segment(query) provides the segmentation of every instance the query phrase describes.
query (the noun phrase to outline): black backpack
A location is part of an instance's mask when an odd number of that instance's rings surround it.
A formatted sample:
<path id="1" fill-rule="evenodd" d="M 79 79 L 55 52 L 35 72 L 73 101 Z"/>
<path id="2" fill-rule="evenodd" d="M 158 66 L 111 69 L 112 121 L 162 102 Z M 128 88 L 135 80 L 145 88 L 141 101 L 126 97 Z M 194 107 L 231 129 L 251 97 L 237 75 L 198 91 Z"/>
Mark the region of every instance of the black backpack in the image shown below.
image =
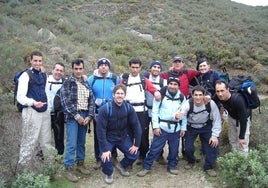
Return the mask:
<path id="1" fill-rule="evenodd" d="M 237 75 L 239 76 L 234 76 L 230 81 L 229 83 L 229 87 L 231 92 L 237 92 L 241 94 L 244 98 L 246 102 L 247 107 L 250 109 L 255 109 L 255 108 L 260 107 L 260 100 L 258 96 L 257 87 L 256 89 L 255 83 L 251 77 L 249 76 Z M 259 112 L 260 112 L 260 108 L 259 108 Z"/>
<path id="2" fill-rule="evenodd" d="M 167 87 L 168 86 L 165 86 L 160 89 L 161 99 L 159 107 L 160 108 L 162 104 L 162 102 L 164 98 L 165 97 L 166 97 L 171 100 L 180 100 L 182 102 L 184 100 L 185 96 L 181 93 L 180 92 L 180 97 L 178 98 L 172 99 L 168 96 L 166 95 Z"/>

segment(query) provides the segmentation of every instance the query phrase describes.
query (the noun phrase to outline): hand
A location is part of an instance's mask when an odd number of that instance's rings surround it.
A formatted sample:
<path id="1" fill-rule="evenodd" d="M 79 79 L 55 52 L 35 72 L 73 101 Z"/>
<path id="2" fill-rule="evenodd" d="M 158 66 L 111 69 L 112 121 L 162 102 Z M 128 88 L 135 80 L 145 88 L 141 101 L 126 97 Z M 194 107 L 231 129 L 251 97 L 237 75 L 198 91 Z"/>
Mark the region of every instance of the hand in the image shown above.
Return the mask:
<path id="1" fill-rule="evenodd" d="M 246 145 L 246 140 L 244 139 L 238 139 L 238 146 L 240 149 L 244 149 L 244 145 Z"/>
<path id="2" fill-rule="evenodd" d="M 80 125 L 84 125 L 84 118 L 80 116 L 79 117 L 77 120 L 77 121 L 79 124 Z"/>
<path id="3" fill-rule="evenodd" d="M 205 95 L 203 99 L 204 100 L 204 104 L 208 104 L 211 100 L 211 96 L 209 95 Z"/>
<path id="4" fill-rule="evenodd" d="M 39 102 L 35 101 L 33 102 L 33 106 L 35 106 L 37 108 L 41 108 L 46 104 L 48 104 L 46 102 L 42 102 L 38 101 Z"/>
<path id="5" fill-rule="evenodd" d="M 160 128 L 157 128 L 153 129 L 153 131 L 154 135 L 159 136 L 162 134 L 161 131 L 161 129 Z"/>
<path id="6" fill-rule="evenodd" d="M 105 152 L 103 152 L 101 156 L 101 161 L 104 163 L 110 161 L 111 157 L 111 152 L 109 151 Z"/>
<path id="7" fill-rule="evenodd" d="M 183 116 L 183 113 L 181 108 L 176 112 L 175 117 L 176 120 L 181 120 Z"/>
<path id="8" fill-rule="evenodd" d="M 139 148 L 133 145 L 134 146 L 132 146 L 129 148 L 129 152 L 132 154 L 137 154 Z"/>
<path id="9" fill-rule="evenodd" d="M 216 148 L 218 146 L 218 142 L 219 143 L 217 138 L 213 136 L 209 139 L 209 144 L 212 148 Z"/>
<path id="10" fill-rule="evenodd" d="M 160 101 L 161 99 L 161 93 L 159 91 L 155 91 L 154 96 L 154 97 L 156 101 Z"/>
<path id="11" fill-rule="evenodd" d="M 91 119 L 90 117 L 86 117 L 84 120 L 84 121 L 83 125 L 86 126 L 88 125 Z"/>
<path id="12" fill-rule="evenodd" d="M 180 137 L 184 137 L 185 133 L 185 131 L 181 130 L 180 133 Z"/>

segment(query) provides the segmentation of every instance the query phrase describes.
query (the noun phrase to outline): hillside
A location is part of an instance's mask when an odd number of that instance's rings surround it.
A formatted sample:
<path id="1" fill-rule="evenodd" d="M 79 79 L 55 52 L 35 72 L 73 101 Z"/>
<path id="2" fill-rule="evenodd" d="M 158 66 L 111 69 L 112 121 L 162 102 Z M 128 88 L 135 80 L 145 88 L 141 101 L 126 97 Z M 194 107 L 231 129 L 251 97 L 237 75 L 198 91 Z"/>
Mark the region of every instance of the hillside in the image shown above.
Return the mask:
<path id="1" fill-rule="evenodd" d="M 44 0 L 31 0 L 27 1 L 11 0 L 1 0 L 0 5 L 0 56 L 2 60 L 0 67 L 0 85 L 1 91 L 6 92 L 12 91 L 13 85 L 12 79 L 15 72 L 27 67 L 27 55 L 34 49 L 39 49 L 44 53 L 46 61 L 45 68 L 49 71 L 53 63 L 57 61 L 62 61 L 69 67 L 70 60 L 81 56 L 86 62 L 86 72 L 89 76 L 95 67 L 96 60 L 101 57 L 108 57 L 113 63 L 113 71 L 120 73 L 127 71 L 127 64 L 129 59 L 135 56 L 140 58 L 144 63 L 145 70 L 152 59 L 156 59 L 165 63 L 165 69 L 169 68 L 172 56 L 178 54 L 185 58 L 188 67 L 195 68 L 195 60 L 200 56 L 207 56 L 211 61 L 213 68 L 220 69 L 225 65 L 232 75 L 246 72 L 255 78 L 262 93 L 268 93 L 267 85 L 268 81 L 267 73 L 268 57 L 268 21 L 268 7 L 251 7 L 226 0 L 190 0 L 186 1 L 180 0 L 170 0 L 166 1 L 158 0 L 143 1 L 133 0 L 126 1 L 118 0 L 111 1 L 105 0 L 100 1 L 78 0 L 73 1 L 65 0 L 52 1 Z M 71 73 L 68 68 L 67 74 Z"/>

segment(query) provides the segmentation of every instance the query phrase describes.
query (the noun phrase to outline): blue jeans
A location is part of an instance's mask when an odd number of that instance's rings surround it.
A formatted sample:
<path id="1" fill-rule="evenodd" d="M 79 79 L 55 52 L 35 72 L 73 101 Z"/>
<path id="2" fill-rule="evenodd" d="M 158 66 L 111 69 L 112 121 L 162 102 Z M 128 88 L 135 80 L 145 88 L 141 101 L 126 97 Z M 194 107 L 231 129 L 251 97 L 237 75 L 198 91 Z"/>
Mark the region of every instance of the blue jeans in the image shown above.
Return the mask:
<path id="1" fill-rule="evenodd" d="M 78 124 L 78 122 L 74 119 L 66 122 L 66 147 L 64 164 L 65 168 L 72 166 L 74 166 L 77 162 L 82 161 L 85 159 L 85 144 L 86 140 L 87 126 L 83 126 Z M 78 113 L 84 118 L 86 117 L 86 112 L 82 112 Z"/>
<path id="2" fill-rule="evenodd" d="M 107 141 L 107 145 L 108 150 L 112 152 L 113 148 L 115 147 L 119 149 L 124 155 L 124 157 L 120 162 L 121 166 L 124 168 L 125 168 L 132 165 L 135 162 L 139 155 L 139 152 L 135 153 L 137 154 L 132 154 L 129 152 L 129 148 L 134 145 L 130 137 L 128 135 L 124 140 L 116 142 L 111 142 Z M 107 175 L 111 175 L 113 172 L 113 168 L 112 159 L 108 161 L 107 160 L 104 164 L 102 161 L 102 172 Z M 100 155 L 101 155 L 103 151 L 101 147 L 100 150 Z"/>
<path id="3" fill-rule="evenodd" d="M 155 136 L 154 134 L 153 139 L 150 148 L 143 162 L 143 168 L 149 170 L 151 170 L 151 167 L 153 163 L 158 157 L 161 153 L 163 148 L 164 148 L 166 141 L 168 141 L 169 149 L 168 157 L 167 158 L 168 162 L 167 169 L 175 169 L 177 165 L 179 160 L 178 159 L 179 140 L 180 136 L 179 137 L 180 132 L 170 133 L 167 132 L 161 129 L 162 133 L 160 136 Z"/>
<path id="4" fill-rule="evenodd" d="M 185 135 L 185 152 L 189 163 L 195 163 L 196 160 L 194 155 L 195 149 L 194 143 L 198 135 L 199 135 L 201 142 L 203 151 L 205 154 L 205 159 L 204 170 L 212 169 L 215 163 L 218 153 L 218 147 L 214 148 L 212 148 L 209 144 L 209 139 L 211 138 L 212 132 L 211 130 L 213 126 L 209 125 L 204 126 L 204 127 L 197 129 L 190 126 L 187 127 L 187 131 Z"/>

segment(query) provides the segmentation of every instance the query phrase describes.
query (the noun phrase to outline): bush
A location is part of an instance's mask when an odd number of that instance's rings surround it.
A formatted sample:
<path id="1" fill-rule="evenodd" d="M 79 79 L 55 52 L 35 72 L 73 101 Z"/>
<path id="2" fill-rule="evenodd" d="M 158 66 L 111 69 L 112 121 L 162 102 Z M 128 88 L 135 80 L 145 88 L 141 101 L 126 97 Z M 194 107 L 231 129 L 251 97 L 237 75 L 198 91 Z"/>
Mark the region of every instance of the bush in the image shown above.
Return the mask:
<path id="1" fill-rule="evenodd" d="M 37 174 L 30 172 L 32 173 L 23 173 L 18 175 L 16 181 L 12 184 L 12 188 L 46 188 L 50 187 L 49 178 L 49 177 L 42 174 L 37 175 Z"/>
<path id="2" fill-rule="evenodd" d="M 237 188 L 248 187 L 263 188 L 268 186 L 268 145 L 261 145 L 256 149 L 250 151 L 248 155 L 245 155 L 236 151 L 228 153 L 224 156 L 218 158 L 218 163 L 220 171 L 226 181 L 233 187 L 239 187 Z"/>

